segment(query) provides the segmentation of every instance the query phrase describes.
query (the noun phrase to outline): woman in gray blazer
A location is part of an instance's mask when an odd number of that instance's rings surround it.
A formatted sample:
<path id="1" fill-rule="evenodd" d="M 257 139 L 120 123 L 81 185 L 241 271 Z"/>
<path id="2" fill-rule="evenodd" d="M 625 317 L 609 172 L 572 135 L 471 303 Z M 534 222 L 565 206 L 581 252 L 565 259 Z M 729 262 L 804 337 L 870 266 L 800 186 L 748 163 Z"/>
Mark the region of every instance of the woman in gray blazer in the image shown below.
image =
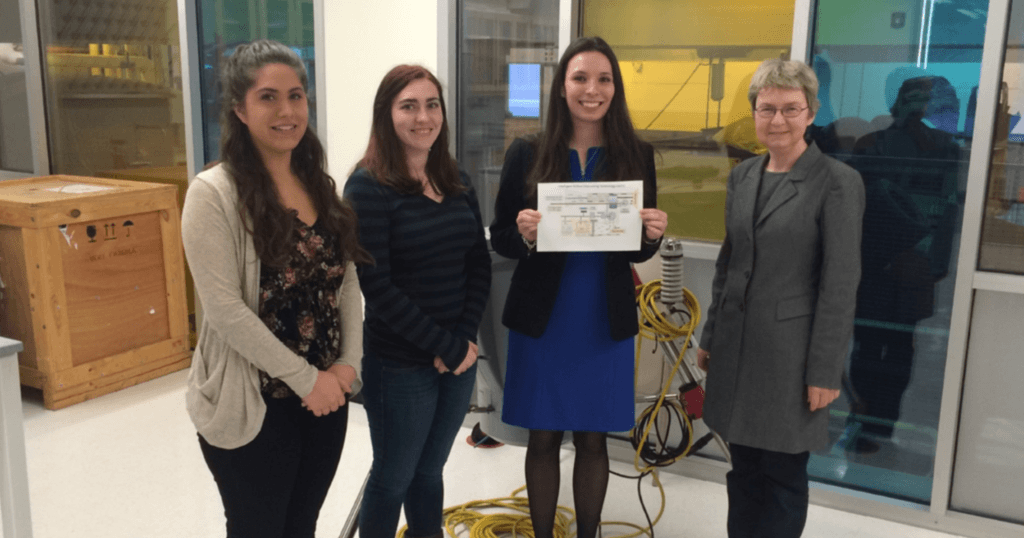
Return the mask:
<path id="1" fill-rule="evenodd" d="M 726 208 L 726 236 L 717 261 L 712 300 L 698 350 L 698 364 L 708 372 L 704 418 L 708 426 L 729 442 L 733 469 L 726 475 L 729 500 L 728 537 L 800 537 L 806 518 L 808 498 L 808 452 L 827 445 L 827 406 L 838 397 L 842 370 L 852 329 L 860 273 L 861 233 L 865 198 L 862 180 L 855 170 L 827 156 L 803 137 L 818 108 L 818 84 L 813 71 L 803 63 L 775 59 L 763 62 L 753 76 L 748 94 L 753 110 L 757 137 L 769 154 L 745 160 L 731 172 L 728 182 Z"/>

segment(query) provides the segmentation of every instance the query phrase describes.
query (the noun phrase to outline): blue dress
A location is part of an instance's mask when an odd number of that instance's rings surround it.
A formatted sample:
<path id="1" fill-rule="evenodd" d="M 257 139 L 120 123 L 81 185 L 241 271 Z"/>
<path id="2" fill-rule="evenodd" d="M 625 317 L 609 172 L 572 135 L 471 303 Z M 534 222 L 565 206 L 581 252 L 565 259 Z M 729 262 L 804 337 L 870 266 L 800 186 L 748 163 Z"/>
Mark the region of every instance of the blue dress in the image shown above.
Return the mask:
<path id="1" fill-rule="evenodd" d="M 546 330 L 539 339 L 510 330 L 502 419 L 505 423 L 529 429 L 608 432 L 629 430 L 634 425 L 634 339 L 611 340 L 606 285 L 606 254 L 602 252 L 566 253 L 566 262 L 554 307 Z M 589 148 L 586 171 L 581 170 L 577 152 L 570 150 L 570 170 L 573 181 L 590 181 L 602 148 Z M 637 315 L 632 310 L 617 315 Z"/>

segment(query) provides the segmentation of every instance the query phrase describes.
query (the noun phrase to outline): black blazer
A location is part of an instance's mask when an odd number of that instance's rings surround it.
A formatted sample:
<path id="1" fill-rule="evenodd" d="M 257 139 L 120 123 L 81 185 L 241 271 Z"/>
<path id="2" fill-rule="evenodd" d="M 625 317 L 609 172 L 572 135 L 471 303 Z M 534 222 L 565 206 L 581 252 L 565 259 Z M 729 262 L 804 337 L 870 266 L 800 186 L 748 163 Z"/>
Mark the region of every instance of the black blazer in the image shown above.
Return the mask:
<path id="1" fill-rule="evenodd" d="M 534 143 L 517 137 L 510 146 L 505 156 L 496 203 L 494 220 L 490 227 L 491 245 L 496 252 L 505 257 L 519 260 L 513 275 L 502 318 L 504 326 L 536 339 L 545 332 L 556 298 L 565 263 L 565 253 L 553 252 L 532 252 L 526 247 L 518 230 L 516 219 L 520 211 L 526 208 L 536 209 L 536 203 L 528 204 L 526 193 L 526 182 L 533 159 Z M 607 256 L 607 286 L 610 335 L 614 340 L 621 340 L 638 334 L 638 324 L 635 312 L 635 288 L 630 264 L 649 260 L 660 248 L 660 240 L 652 245 L 642 242 L 634 252 L 609 252 Z M 653 147 L 645 143 L 644 148 L 646 175 L 644 179 L 644 208 L 656 207 L 657 191 Z M 599 177 L 604 163 L 598 161 L 596 169 Z"/>

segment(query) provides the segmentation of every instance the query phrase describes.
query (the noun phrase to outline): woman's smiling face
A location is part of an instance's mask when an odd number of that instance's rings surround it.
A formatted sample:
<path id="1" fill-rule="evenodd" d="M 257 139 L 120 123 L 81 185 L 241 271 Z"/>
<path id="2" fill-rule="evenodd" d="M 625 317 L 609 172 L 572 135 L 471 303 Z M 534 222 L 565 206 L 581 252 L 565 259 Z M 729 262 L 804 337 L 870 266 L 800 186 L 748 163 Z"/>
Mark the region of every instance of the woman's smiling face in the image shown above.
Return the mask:
<path id="1" fill-rule="evenodd" d="M 615 93 L 615 88 L 611 63 L 605 55 L 597 51 L 586 51 L 576 55 L 568 62 L 563 90 L 565 99 L 574 123 L 587 122 L 585 123 L 601 122 L 606 114 Z"/>
<path id="2" fill-rule="evenodd" d="M 298 75 L 293 68 L 284 64 L 274 63 L 265 65 L 256 72 L 255 83 L 246 93 L 244 103 L 235 106 L 235 113 L 247 127 L 255 145 L 262 155 L 267 156 L 284 153 L 290 153 L 298 144 L 304 135 L 308 126 L 308 104 L 306 94 Z"/>
<path id="3" fill-rule="evenodd" d="M 806 144 L 804 138 L 805 130 L 814 122 L 814 115 L 808 106 L 807 99 L 802 89 L 788 88 L 767 87 L 758 92 L 755 109 L 770 108 L 777 112 L 770 118 L 761 117 L 760 113 L 754 112 L 755 132 L 759 141 L 773 153 L 785 154 L 791 151 L 802 152 Z M 798 116 L 791 118 L 785 117 L 782 111 L 791 108 L 797 108 L 802 109 Z"/>
<path id="4" fill-rule="evenodd" d="M 437 87 L 427 78 L 420 78 L 412 81 L 401 91 L 392 104 L 392 118 L 394 129 L 408 156 L 428 152 L 440 133 L 444 120 L 440 98 Z"/>

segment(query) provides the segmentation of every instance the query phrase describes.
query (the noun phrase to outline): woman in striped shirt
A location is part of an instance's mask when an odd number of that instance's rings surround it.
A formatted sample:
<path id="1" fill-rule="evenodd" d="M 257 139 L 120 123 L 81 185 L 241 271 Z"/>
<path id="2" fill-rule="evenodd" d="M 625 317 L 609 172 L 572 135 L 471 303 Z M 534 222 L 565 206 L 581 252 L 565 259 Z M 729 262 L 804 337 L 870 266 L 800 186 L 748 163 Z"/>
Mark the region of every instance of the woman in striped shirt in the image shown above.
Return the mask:
<path id="1" fill-rule="evenodd" d="M 424 67 L 404 65 L 392 69 L 379 85 L 373 108 L 372 132 L 366 153 L 346 184 L 345 195 L 358 213 L 361 243 L 373 256 L 377 264 L 358 271 L 366 302 L 363 359 L 364 398 L 373 449 L 373 462 L 360 511 L 360 529 L 362 538 L 394 537 L 403 504 L 409 528 L 406 537 L 442 536 L 443 467 L 466 412 L 475 381 L 478 328 L 490 287 L 490 261 L 477 199 L 467 176 L 461 172 L 449 152 L 445 105 L 438 80 Z"/>

